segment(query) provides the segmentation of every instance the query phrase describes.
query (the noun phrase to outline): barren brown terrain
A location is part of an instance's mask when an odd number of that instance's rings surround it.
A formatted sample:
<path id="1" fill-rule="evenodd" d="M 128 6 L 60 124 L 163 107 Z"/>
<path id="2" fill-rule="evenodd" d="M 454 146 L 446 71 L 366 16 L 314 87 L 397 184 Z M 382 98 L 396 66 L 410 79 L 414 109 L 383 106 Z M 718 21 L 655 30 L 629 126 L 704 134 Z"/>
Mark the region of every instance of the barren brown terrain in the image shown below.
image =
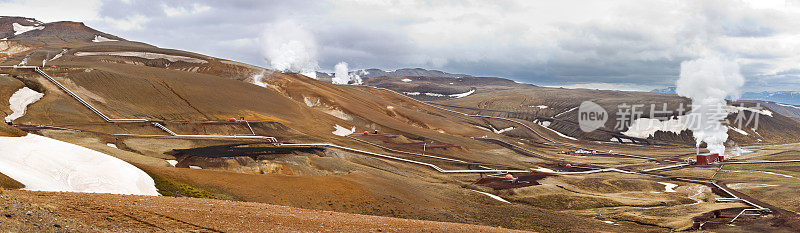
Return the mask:
<path id="1" fill-rule="evenodd" d="M 315 232 L 324 231 L 359 232 L 522 232 L 513 230 L 492 227 L 463 224 L 426 221 L 340 213 L 328 211 L 309 210 L 268 204 L 191 198 L 128 196 L 124 195 L 40 192 L 4 190 L 0 200 L 4 206 L 0 220 L 5 231 L 34 232 L 172 232 L 176 231 L 183 232 Z"/>
<path id="2" fill-rule="evenodd" d="M 0 55 L 0 66 L 14 66 L 25 60 L 35 67 L 48 58 L 47 66 L 39 69 L 111 119 L 141 119 L 145 121 L 117 122 L 106 120 L 33 68 L 0 68 L 0 116 L 11 115 L 8 100 L 15 91 L 25 86 L 45 96 L 27 107 L 26 114 L 9 125 L 0 125 L 0 136 L 35 134 L 79 145 L 126 161 L 152 176 L 161 197 L 22 191 L 19 183 L 0 174 L 4 201 L 6 216 L 0 228 L 15 231 L 108 231 L 117 232 L 185 231 L 242 232 L 286 231 L 395 232 L 487 232 L 515 230 L 545 232 L 665 232 L 691 230 L 730 231 L 790 231 L 798 229 L 797 201 L 780 202 L 796 190 L 796 179 L 784 176 L 799 177 L 797 164 L 763 165 L 718 164 L 694 167 L 683 162 L 696 152 L 690 130 L 679 133 L 659 132 L 645 139 L 623 135 L 610 121 L 599 131 L 584 133 L 577 127 L 575 107 L 589 99 L 610 110 L 622 102 L 637 103 L 668 102 L 671 109 L 690 100 L 670 94 L 537 87 L 500 78 L 468 77 L 377 77 L 365 80 L 365 85 L 336 85 L 297 74 L 275 72 L 263 68 L 186 51 L 166 49 L 105 34 L 75 22 L 53 22 L 39 33 L 8 38 L 13 49 Z M 778 113 L 764 118 L 762 127 L 745 135 L 730 131 L 731 140 L 752 151 L 732 161 L 796 159 L 797 144 L 800 133 L 800 123 Z M 717 224 L 751 206 L 742 201 L 722 202 L 716 198 L 730 198 L 728 188 L 747 196 L 746 200 L 770 204 L 773 213 L 739 218 L 732 224 Z M 0 34 L 12 23 L 24 19 L 0 17 Z M 121 39 L 113 42 L 90 42 L 95 35 Z M 332 133 L 338 128 L 355 129 L 355 134 L 340 136 Z M 590 155 L 568 154 L 578 149 L 598 152 Z M 443 95 L 409 95 L 402 92 L 429 92 Z M 769 179 L 750 174 L 778 173 Z M 470 91 L 475 93 L 459 98 L 448 96 Z M 55 41 L 53 35 L 62 35 L 70 40 Z M 724 209 L 726 216 L 708 217 Z M 511 174 L 519 180 L 504 180 L 505 174 Z M 712 180 L 729 186 L 718 188 Z M 264 86 L 252 84 L 259 77 Z"/>

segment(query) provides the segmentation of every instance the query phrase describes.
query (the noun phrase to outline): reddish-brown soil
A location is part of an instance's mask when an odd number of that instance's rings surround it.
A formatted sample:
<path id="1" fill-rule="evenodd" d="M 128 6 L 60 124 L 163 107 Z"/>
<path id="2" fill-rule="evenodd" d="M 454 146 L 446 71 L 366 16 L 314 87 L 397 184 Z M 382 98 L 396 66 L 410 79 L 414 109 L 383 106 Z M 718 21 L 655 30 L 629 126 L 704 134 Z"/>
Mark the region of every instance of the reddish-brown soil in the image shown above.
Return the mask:
<path id="1" fill-rule="evenodd" d="M 82 232 L 270 232 L 311 232 L 326 231 L 349 232 L 516 232 L 506 229 L 464 224 L 403 219 L 312 210 L 257 203 L 188 198 L 136 196 L 124 195 L 41 192 L 5 190 L 0 198 L 3 206 L 0 217 L 0 229 L 12 232 L 61 232 L 65 231 Z"/>

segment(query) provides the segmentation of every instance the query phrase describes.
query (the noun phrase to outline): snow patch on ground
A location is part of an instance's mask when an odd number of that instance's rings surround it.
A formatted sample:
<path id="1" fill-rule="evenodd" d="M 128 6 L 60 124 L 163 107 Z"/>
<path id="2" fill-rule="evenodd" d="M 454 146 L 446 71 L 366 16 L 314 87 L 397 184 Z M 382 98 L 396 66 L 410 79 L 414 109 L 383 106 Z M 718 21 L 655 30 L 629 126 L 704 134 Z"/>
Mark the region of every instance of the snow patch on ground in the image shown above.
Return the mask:
<path id="1" fill-rule="evenodd" d="M 575 108 L 572 108 L 568 110 L 557 114 L 552 117 L 555 118 L 556 118 L 564 114 L 575 110 L 579 108 L 577 107 L 573 107 Z"/>
<path id="2" fill-rule="evenodd" d="M 45 95 L 35 91 L 27 87 L 23 87 L 17 91 L 9 98 L 10 108 L 13 112 L 12 114 L 5 117 L 5 121 L 7 122 L 15 120 L 20 117 L 22 117 L 25 113 L 27 106 L 37 101 Z"/>
<path id="3" fill-rule="evenodd" d="M 17 23 L 13 23 L 12 25 L 14 32 L 14 36 L 18 35 L 34 30 L 41 30 L 45 28 L 44 26 L 24 26 Z"/>
<path id="4" fill-rule="evenodd" d="M 403 92 L 403 94 L 407 95 L 416 96 L 421 95 L 425 95 L 435 97 L 442 97 L 446 96 L 456 98 L 462 98 L 472 94 L 476 91 L 474 89 L 469 91 L 468 92 L 455 94 L 448 95 L 436 93 L 430 93 L 410 92 Z"/>
<path id="5" fill-rule="evenodd" d="M 552 123 L 549 121 L 534 121 L 538 124 L 544 127 L 550 127 L 548 126 Z"/>
<path id="6" fill-rule="evenodd" d="M 494 133 L 501 134 L 508 131 L 515 129 L 515 127 L 509 127 L 502 129 L 498 130 L 494 130 Z"/>
<path id="7" fill-rule="evenodd" d="M 766 115 L 772 117 L 772 112 L 765 108 L 759 109 L 745 107 L 739 106 L 726 106 L 726 111 L 729 113 L 737 113 L 740 111 L 749 111 L 754 113 L 758 113 L 764 115 Z"/>
<path id="8" fill-rule="evenodd" d="M 191 63 L 207 63 L 209 62 L 201 59 L 183 56 L 162 54 L 158 53 L 144 52 L 76 52 L 74 56 L 116 56 L 133 57 L 137 57 L 147 59 L 165 59 L 171 62 L 181 61 Z"/>
<path id="9" fill-rule="evenodd" d="M 548 127 L 550 124 L 550 122 L 548 121 L 540 121 L 542 122 L 538 122 L 538 124 L 551 131 L 558 135 L 558 136 L 572 140 L 577 140 L 579 139 L 562 134 L 562 133 L 552 129 Z"/>
<path id="10" fill-rule="evenodd" d="M 546 109 L 549 107 L 545 105 L 537 105 L 535 106 L 529 106 L 529 107 L 542 109 Z"/>
<path id="11" fill-rule="evenodd" d="M 189 169 L 203 169 L 203 168 L 199 166 L 195 166 L 191 165 L 187 167 L 191 168 Z"/>
<path id="12" fill-rule="evenodd" d="M 774 103 L 780 106 L 786 107 L 797 108 L 795 109 L 800 109 L 800 106 L 791 105 L 778 103 Z"/>
<path id="13" fill-rule="evenodd" d="M 63 49 L 62 52 L 61 52 L 57 54 L 52 58 L 47 61 L 52 61 L 57 59 L 61 57 L 68 51 L 67 49 Z"/>
<path id="14" fill-rule="evenodd" d="M 107 143 L 106 145 L 113 148 L 117 148 L 118 150 L 118 148 L 115 144 L 111 143 Z"/>
<path id="15" fill-rule="evenodd" d="M 33 134 L 22 137 L 0 137 L 0 172 L 25 185 L 25 190 L 100 193 L 146 195 L 159 195 L 151 177 L 137 168 L 117 158 L 80 146 Z"/>
<path id="16" fill-rule="evenodd" d="M 18 65 L 19 66 L 23 66 L 27 65 L 27 63 L 29 59 L 29 57 L 27 57 L 31 55 L 29 55 L 25 57 Z"/>
<path id="17" fill-rule="evenodd" d="M 729 129 L 746 136 L 750 134 L 745 131 L 741 129 L 729 126 L 728 127 Z"/>
<path id="18" fill-rule="evenodd" d="M 403 82 L 411 82 L 412 80 L 407 78 L 405 79 L 400 80 Z"/>
<path id="19" fill-rule="evenodd" d="M 537 167 L 539 168 L 533 169 L 533 170 L 545 173 L 557 173 L 554 170 L 546 168 L 541 167 Z"/>
<path id="20" fill-rule="evenodd" d="M 96 35 L 94 39 L 93 38 L 92 42 L 102 42 L 119 41 L 117 40 L 111 39 L 103 37 L 104 36 Z"/>
<path id="21" fill-rule="evenodd" d="M 475 89 L 471 89 L 470 91 L 462 93 L 457 94 L 453 94 L 449 95 L 450 97 L 457 98 L 462 98 L 468 96 L 472 94 L 476 91 Z"/>
<path id="22" fill-rule="evenodd" d="M 497 130 L 496 129 L 495 133 L 499 134 L 515 129 L 515 127 L 508 127 L 503 129 Z"/>
<path id="23" fill-rule="evenodd" d="M 166 160 L 168 163 L 174 167 L 176 167 L 174 166 L 179 163 L 178 162 L 177 160 Z"/>
<path id="24" fill-rule="evenodd" d="M 678 185 L 670 183 L 662 182 L 656 182 L 663 185 L 665 185 L 665 192 L 676 192 L 674 188 L 678 187 Z"/>
<path id="25" fill-rule="evenodd" d="M 658 119 L 650 118 L 639 118 L 633 121 L 632 123 L 626 131 L 621 133 L 627 136 L 641 138 L 647 138 L 653 135 L 658 131 L 667 132 L 672 132 L 678 134 L 682 131 L 688 129 L 688 117 L 679 115 L 677 119 L 670 119 L 666 121 L 662 121 Z"/>
<path id="26" fill-rule="evenodd" d="M 338 136 L 347 136 L 354 133 L 356 128 L 357 127 L 353 126 L 352 129 L 348 129 L 337 124 L 337 125 L 334 126 L 335 129 L 336 130 L 331 133 Z"/>
<path id="27" fill-rule="evenodd" d="M 480 191 L 474 190 L 470 190 L 484 195 L 485 195 L 499 201 L 506 203 L 511 204 L 510 202 L 498 196 L 488 193 Z"/>
<path id="28" fill-rule="evenodd" d="M 615 223 L 616 222 L 605 220 L 600 220 L 601 222 L 614 225 L 620 225 Z"/>
<path id="29" fill-rule="evenodd" d="M 495 127 L 489 126 L 492 128 L 486 128 L 481 126 L 475 125 L 474 125 L 475 127 L 488 131 L 493 132 L 498 134 L 502 134 L 502 133 L 515 129 L 515 127 L 510 127 L 502 129 L 499 130 L 494 128 Z"/>
<path id="30" fill-rule="evenodd" d="M 626 143 L 632 143 L 634 142 L 630 139 L 626 138 L 617 138 L 619 139 L 615 142 Z M 615 138 L 612 138 L 611 141 L 614 141 Z"/>

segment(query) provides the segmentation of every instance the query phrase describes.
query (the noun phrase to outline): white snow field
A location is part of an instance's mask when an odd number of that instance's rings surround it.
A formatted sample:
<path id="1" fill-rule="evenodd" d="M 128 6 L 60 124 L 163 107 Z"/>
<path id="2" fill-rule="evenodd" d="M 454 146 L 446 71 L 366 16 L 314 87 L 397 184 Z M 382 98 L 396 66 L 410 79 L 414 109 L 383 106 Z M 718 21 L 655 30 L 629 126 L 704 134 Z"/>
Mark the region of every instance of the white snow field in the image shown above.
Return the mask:
<path id="1" fill-rule="evenodd" d="M 80 146 L 33 134 L 22 137 L 0 137 L 0 172 L 13 179 L 25 185 L 24 190 L 122 194 L 145 195 L 159 195 L 151 177 L 139 169 L 117 158 Z"/>
<path id="2" fill-rule="evenodd" d="M 117 41 L 117 40 L 106 38 L 102 36 L 98 35 L 96 35 L 94 39 L 93 38 L 92 42 L 104 42 Z"/>
<path id="3" fill-rule="evenodd" d="M 44 29 L 44 26 L 24 26 L 17 23 L 13 23 L 12 26 L 14 33 L 15 36 L 18 35 L 25 33 L 29 31 L 36 30 L 40 30 Z"/>
<path id="4" fill-rule="evenodd" d="M 674 188 L 677 187 L 678 187 L 678 185 L 670 183 L 664 182 L 656 182 L 663 185 L 665 185 L 665 192 L 676 192 Z"/>
<path id="5" fill-rule="evenodd" d="M 348 129 L 337 124 L 334 127 L 336 130 L 332 132 L 334 135 L 341 136 L 347 136 L 353 134 L 355 131 L 355 125 L 352 129 Z"/>
<path id="6" fill-rule="evenodd" d="M 488 193 L 480 191 L 474 190 L 470 190 L 484 195 L 485 195 L 489 197 L 498 201 L 505 202 L 503 203 L 511 204 L 510 202 L 498 196 Z"/>
<path id="7" fill-rule="evenodd" d="M 740 111 L 749 111 L 754 113 L 758 113 L 762 115 L 766 115 L 772 117 L 772 112 L 767 109 L 768 108 L 763 108 L 763 107 L 759 109 L 755 108 L 751 108 L 739 106 L 732 106 L 728 105 L 726 106 L 725 106 L 727 111 L 729 114 L 733 113 L 737 113 Z"/>
<path id="8" fill-rule="evenodd" d="M 475 89 L 471 89 L 470 91 L 463 93 L 461 93 L 449 95 L 451 97 L 458 98 L 462 98 L 470 95 L 474 93 L 475 91 Z"/>
<path id="9" fill-rule="evenodd" d="M 436 97 L 444 97 L 446 96 L 456 98 L 462 98 L 470 95 L 474 93 L 475 91 L 475 89 L 473 89 L 469 91 L 468 92 L 455 94 L 448 95 L 437 93 L 430 93 L 410 92 L 403 92 L 403 94 L 407 95 L 411 95 L 415 96 L 420 95 L 424 95 Z"/>
<path id="10" fill-rule="evenodd" d="M 572 140 L 578 140 L 577 138 L 571 137 L 564 134 L 560 132 L 553 129 L 549 128 L 549 125 L 552 123 L 548 121 L 537 121 L 536 123 L 545 128 L 555 133 L 561 137 L 566 138 Z"/>
<path id="11" fill-rule="evenodd" d="M 176 160 L 166 160 L 168 163 L 174 167 L 175 167 L 175 165 L 179 162 Z"/>
<path id="12" fill-rule="evenodd" d="M 35 91 L 27 87 L 23 87 L 17 91 L 9 98 L 10 108 L 13 113 L 5 117 L 6 122 L 15 120 L 20 117 L 22 117 L 25 113 L 27 106 L 37 101 L 45 95 Z"/>

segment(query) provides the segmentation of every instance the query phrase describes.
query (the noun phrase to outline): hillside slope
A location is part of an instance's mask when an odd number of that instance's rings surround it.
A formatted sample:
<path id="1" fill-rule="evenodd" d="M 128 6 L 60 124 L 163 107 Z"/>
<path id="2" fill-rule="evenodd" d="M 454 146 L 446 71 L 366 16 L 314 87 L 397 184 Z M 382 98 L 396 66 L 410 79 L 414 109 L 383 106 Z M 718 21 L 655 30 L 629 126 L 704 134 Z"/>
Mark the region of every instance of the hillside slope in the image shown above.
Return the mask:
<path id="1" fill-rule="evenodd" d="M 8 101 L 13 92 L 26 87 L 45 96 L 28 106 L 25 114 L 12 122 L 15 129 L 83 146 L 124 160 L 149 174 L 161 195 L 239 201 L 243 203 L 224 202 L 234 210 L 248 212 L 254 202 L 325 211 L 461 223 L 548 232 L 640 231 L 684 230 L 691 227 L 693 218 L 719 209 L 745 207 L 738 203 L 714 203 L 718 193 L 700 184 L 680 182 L 676 192 L 667 192 L 663 182 L 668 178 L 603 172 L 621 168 L 635 171 L 667 165 L 691 157 L 695 150 L 687 141 L 691 134 L 655 136 L 637 142 L 657 143 L 659 147 L 608 142 L 613 137 L 632 138 L 613 130 L 581 135 L 574 123 L 574 107 L 584 100 L 593 100 L 608 108 L 625 101 L 670 101 L 670 107 L 688 100 L 676 96 L 623 92 L 543 88 L 498 78 L 409 76 L 365 79 L 367 86 L 337 85 L 291 73 L 279 73 L 256 66 L 190 52 L 161 48 L 138 42 L 88 39 L 92 36 L 112 39 L 74 23 L 43 23 L 32 21 L 26 27 L 44 27 L 23 32 L 6 41 L 10 51 L 0 58 L 0 95 L 0 116 L 11 114 Z M 189 210 L 160 209 L 152 206 L 105 206 L 114 202 L 84 203 L 77 194 L 44 194 L 40 196 L 70 200 L 62 205 L 68 215 L 107 225 L 68 208 L 90 205 L 88 215 L 131 211 L 148 216 L 169 216 L 165 222 L 180 218 L 169 214 L 190 215 Z M 782 125 L 787 118 L 776 115 L 757 133 L 764 144 L 790 140 L 794 132 L 793 125 Z M 562 153 L 580 146 L 599 151 L 621 151 L 635 156 L 612 155 L 580 156 Z M 140 199 L 177 207 L 182 201 L 198 208 L 213 201 L 193 199 L 158 198 Z M 148 227 L 121 214 L 111 214 L 123 228 Z M 52 203 L 31 193 L 12 192 L 32 204 Z M 711 169 L 698 168 L 688 175 L 704 180 Z M 28 19 L 2 18 L 21 25 Z M 20 63 L 43 68 L 13 68 Z M 125 201 L 112 196 L 96 195 L 102 199 Z M 517 182 L 504 179 L 507 173 L 518 178 Z M 704 197 L 702 204 L 692 204 L 698 195 Z M 782 136 L 776 127 L 784 127 L 789 136 Z M 53 36 L 73 39 L 57 42 Z M 216 210 L 196 214 L 200 215 L 216 214 Z M 201 218 L 195 225 L 207 227 Z M 509 118 L 469 115 L 473 113 Z M 659 212 L 640 207 L 658 207 Z M 231 220 L 219 224 L 237 224 Z"/>
<path id="2" fill-rule="evenodd" d="M 187 198 L 131 196 L 100 194 L 58 193 L 19 191 L 7 191 L 0 196 L 0 203 L 7 207 L 4 211 L 5 217 L 2 229 L 12 231 L 60 232 L 65 230 L 82 232 L 109 231 L 119 231 L 119 226 L 127 226 L 125 232 L 179 231 L 222 232 L 248 232 L 291 231 L 300 232 L 323 231 L 334 227 L 337 231 L 358 232 L 373 232 L 378 231 L 397 232 L 420 231 L 453 232 L 516 232 L 508 229 L 472 225 L 413 220 L 309 210 L 257 203 L 250 203 Z"/>

